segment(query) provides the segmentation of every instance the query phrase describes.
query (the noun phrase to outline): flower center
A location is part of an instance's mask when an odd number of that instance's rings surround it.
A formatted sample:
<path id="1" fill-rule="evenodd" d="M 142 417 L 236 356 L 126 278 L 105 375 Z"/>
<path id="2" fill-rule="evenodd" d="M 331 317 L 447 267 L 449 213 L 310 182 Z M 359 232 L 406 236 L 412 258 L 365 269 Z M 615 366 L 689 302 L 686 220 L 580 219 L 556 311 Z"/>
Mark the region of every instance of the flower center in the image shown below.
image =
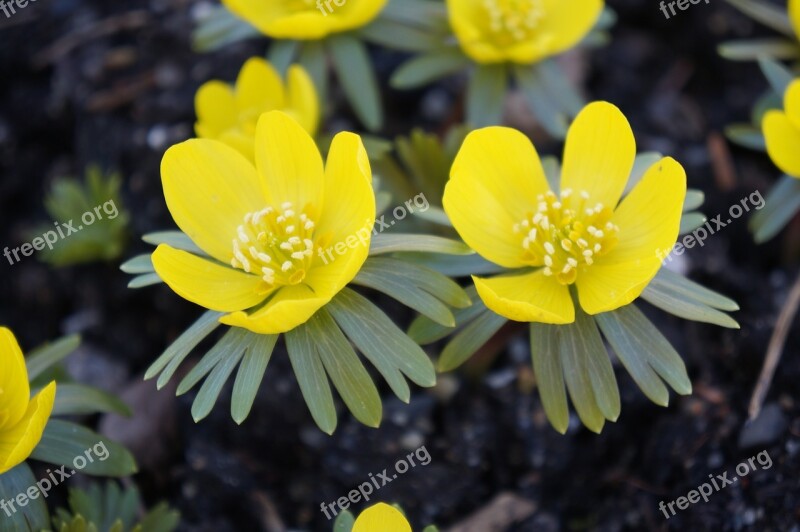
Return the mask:
<path id="1" fill-rule="evenodd" d="M 579 273 L 591 266 L 596 258 L 605 254 L 613 248 L 618 242 L 619 227 L 611 222 L 612 209 L 600 203 L 592 203 L 588 194 L 585 190 L 574 196 L 572 189 L 565 189 L 561 194 L 560 200 L 552 191 L 537 196 L 538 203 L 537 210 L 518 223 L 514 224 L 512 229 L 515 234 L 521 235 L 522 257 L 524 262 L 533 266 L 544 266 L 543 273 L 547 276 L 553 276 L 560 284 L 567 285 L 574 283 Z"/>
<path id="2" fill-rule="evenodd" d="M 293 209 L 292 202 L 284 202 L 279 209 L 268 207 L 245 216 L 243 224 L 238 226 L 236 236 L 232 242 L 233 250 L 232 267 L 260 275 L 269 289 L 282 286 L 299 284 L 304 280 L 313 260 L 313 236 L 315 224 L 305 213 L 297 214 Z"/>
<path id="3" fill-rule="evenodd" d="M 530 40 L 540 21 L 545 15 L 543 0 L 483 0 L 483 6 L 488 17 L 488 24 L 492 33 L 506 44 L 511 44 L 523 41 Z"/>

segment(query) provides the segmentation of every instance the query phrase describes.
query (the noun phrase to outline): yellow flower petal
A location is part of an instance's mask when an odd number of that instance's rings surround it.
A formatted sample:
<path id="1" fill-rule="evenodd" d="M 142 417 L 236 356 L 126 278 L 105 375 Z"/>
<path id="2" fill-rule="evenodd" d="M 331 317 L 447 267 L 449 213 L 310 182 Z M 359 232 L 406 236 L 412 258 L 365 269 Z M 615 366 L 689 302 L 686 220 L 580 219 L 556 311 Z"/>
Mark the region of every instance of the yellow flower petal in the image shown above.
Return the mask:
<path id="1" fill-rule="evenodd" d="M 16 425 L 25 414 L 30 398 L 30 391 L 28 381 L 28 375 L 23 354 L 12 332 L 7 327 L 0 327 L 0 369 L 0 409 L 0 432 L 9 427 Z"/>
<path id="2" fill-rule="evenodd" d="M 246 214 L 262 209 L 268 202 L 257 172 L 250 162 L 234 149 L 218 141 L 203 139 L 193 139 L 171 147 L 165 154 L 161 165 L 162 183 L 167 206 L 178 227 L 190 237 L 202 250 L 226 265 L 232 258 L 232 241 Z"/>
<path id="3" fill-rule="evenodd" d="M 634 164 L 636 149 L 633 133 L 627 119 L 617 107 L 607 102 L 593 102 L 586 106 L 579 114 L 569 129 L 566 140 L 561 180 L 561 190 L 571 189 L 575 193 L 574 198 L 579 198 L 578 193 L 585 190 L 588 194 L 592 203 L 598 202 L 611 209 L 615 208 L 624 189 Z"/>
<path id="4" fill-rule="evenodd" d="M 568 287 L 560 284 L 553 277 L 546 277 L 541 270 L 530 273 L 507 275 L 486 279 L 473 276 L 473 280 L 479 295 L 488 308 L 500 315 L 512 320 L 522 322 L 538 322 L 554 324 L 567 324 L 575 321 L 575 309 Z"/>
<path id="5" fill-rule="evenodd" d="M 800 178 L 800 129 L 796 128 L 785 112 L 772 110 L 766 113 L 763 122 L 763 130 L 768 154 L 776 166 L 783 172 L 793 177 Z"/>
<path id="6" fill-rule="evenodd" d="M 548 35 L 549 49 L 548 55 L 558 54 L 575 46 L 591 31 L 598 19 L 604 7 L 604 0 L 574 0 L 567 2 L 560 0 L 543 0 L 545 14 L 540 31 L 544 34 Z"/>
<path id="7" fill-rule="evenodd" d="M 56 393 L 56 382 L 51 382 L 41 392 L 31 399 L 23 416 L 15 425 L 7 429 L 0 430 L 0 474 L 4 473 L 23 462 L 29 457 L 41 440 L 44 429 L 51 415 Z"/>
<path id="8" fill-rule="evenodd" d="M 323 249 L 318 249 L 314 265 L 306 281 L 318 295 L 332 297 L 355 277 L 368 256 L 376 212 L 371 170 L 367 153 L 359 136 L 344 132 L 335 136 L 331 145 L 325 171 L 324 202 L 325 206 L 317 227 L 317 235 L 322 239 L 316 243 Z"/>
<path id="9" fill-rule="evenodd" d="M 281 108 L 285 105 L 286 101 L 282 79 L 273 66 L 263 59 L 255 57 L 248 60 L 242 68 L 236 82 L 235 97 L 239 112 L 246 111 L 250 109 L 271 110 Z"/>
<path id="10" fill-rule="evenodd" d="M 262 115 L 258 122 L 256 134 L 256 165 L 270 195 L 276 205 L 286 202 L 291 202 L 299 212 L 304 212 L 313 218 L 317 217 L 322 207 L 324 180 L 324 173 L 322 159 L 318 149 L 312 138 L 296 121 L 280 111 L 272 111 Z"/>
<path id="11" fill-rule="evenodd" d="M 412 532 L 410 524 L 400 511 L 393 507 L 384 503 L 378 503 L 365 510 L 360 514 L 353 527 L 351 532 Z"/>
<path id="12" fill-rule="evenodd" d="M 619 242 L 607 255 L 599 257 L 594 264 L 578 276 L 577 285 L 581 307 L 590 315 L 610 311 L 630 303 L 638 297 L 660 268 L 663 254 L 672 249 L 678 237 L 682 208 L 686 193 L 686 174 L 681 165 L 672 158 L 664 158 L 647 170 L 643 178 L 620 204 L 610 221 L 619 227 Z"/>
<path id="13" fill-rule="evenodd" d="M 489 127 L 472 132 L 467 137 L 456 158 L 451 171 L 451 177 L 446 186 L 443 199 L 444 208 L 458 233 L 466 243 L 485 258 L 499 265 L 510 268 L 523 266 L 521 238 L 513 233 L 513 227 L 535 208 L 537 195 L 545 192 L 549 189 L 539 157 L 531 142 L 521 133 L 513 129 L 501 127 Z"/>
<path id="14" fill-rule="evenodd" d="M 237 124 L 238 114 L 235 98 L 232 88 L 227 84 L 217 80 L 204 83 L 198 90 L 195 96 L 195 106 L 198 119 L 195 128 L 198 136 L 206 138 L 214 138 Z"/>
<path id="15" fill-rule="evenodd" d="M 232 269 L 184 251 L 176 249 L 161 243 L 152 255 L 153 264 L 157 273 L 171 289 L 183 298 L 209 309 L 224 312 L 230 312 L 248 309 L 262 302 L 266 297 L 266 286 L 259 276 Z"/>
<path id="16" fill-rule="evenodd" d="M 789 0 L 788 6 L 788 10 L 789 16 L 797 38 L 800 40 L 800 0 Z"/>
<path id="17" fill-rule="evenodd" d="M 797 79 L 789 85 L 784 96 L 784 106 L 786 114 L 793 124 L 796 129 L 800 130 L 800 79 Z"/>
<path id="18" fill-rule="evenodd" d="M 294 117 L 301 125 L 313 138 L 316 134 L 320 118 L 320 106 L 318 96 L 312 80 L 304 68 L 298 65 L 291 65 L 287 74 L 287 109 L 295 112 Z"/>
<path id="19" fill-rule="evenodd" d="M 232 326 L 241 327 L 259 334 L 277 334 L 289 331 L 309 320 L 315 312 L 330 301 L 330 297 L 320 297 L 304 284 L 299 285 L 287 286 L 279 289 L 264 307 L 249 315 L 244 312 L 234 312 L 221 317 L 219 322 Z"/>

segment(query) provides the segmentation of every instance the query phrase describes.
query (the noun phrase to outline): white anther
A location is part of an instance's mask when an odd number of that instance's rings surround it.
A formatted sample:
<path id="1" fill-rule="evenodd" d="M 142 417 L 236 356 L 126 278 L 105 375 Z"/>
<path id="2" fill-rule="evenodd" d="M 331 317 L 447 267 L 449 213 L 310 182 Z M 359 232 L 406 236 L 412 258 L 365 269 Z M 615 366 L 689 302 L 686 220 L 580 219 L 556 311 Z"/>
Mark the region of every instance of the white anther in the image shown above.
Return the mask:
<path id="1" fill-rule="evenodd" d="M 282 264 L 281 269 L 284 272 L 286 272 L 291 269 L 293 265 L 292 264 L 290 261 L 286 261 Z"/>
<path id="2" fill-rule="evenodd" d="M 553 264 L 553 260 L 551 256 L 549 255 L 545 255 L 544 258 L 544 262 L 546 266 L 551 267 Z"/>
<path id="3" fill-rule="evenodd" d="M 243 226 L 239 225 L 237 229 L 237 233 L 239 238 L 242 242 L 243 243 L 247 244 L 250 240 L 248 236 L 246 234 Z"/>

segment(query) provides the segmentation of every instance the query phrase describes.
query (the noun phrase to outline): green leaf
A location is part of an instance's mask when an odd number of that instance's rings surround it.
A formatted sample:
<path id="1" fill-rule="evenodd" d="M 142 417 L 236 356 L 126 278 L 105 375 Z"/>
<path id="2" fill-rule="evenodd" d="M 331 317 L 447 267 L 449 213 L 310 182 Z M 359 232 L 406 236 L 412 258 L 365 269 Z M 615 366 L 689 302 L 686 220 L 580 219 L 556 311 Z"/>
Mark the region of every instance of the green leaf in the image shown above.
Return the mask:
<path id="1" fill-rule="evenodd" d="M 295 40 L 274 40 L 271 44 L 268 50 L 267 59 L 278 72 L 284 77 L 287 72 L 289 67 L 293 62 L 296 56 L 300 46 L 299 42 Z"/>
<path id="2" fill-rule="evenodd" d="M 324 107 L 328 100 L 328 64 L 324 41 L 303 41 L 299 46 L 299 53 L 298 62 L 305 68 L 312 80 L 317 91 L 319 100 Z"/>
<path id="3" fill-rule="evenodd" d="M 430 387 L 436 384 L 436 373 L 433 365 L 424 351 L 405 334 L 376 306 L 367 299 L 346 287 L 332 300 L 328 307 L 334 319 L 348 337 L 381 374 L 398 397 L 405 402 L 409 401 L 410 393 L 402 373 L 419 386 Z"/>
<path id="4" fill-rule="evenodd" d="M 334 432 L 337 424 L 337 416 L 332 394 L 325 369 L 316 349 L 316 340 L 311 333 L 306 323 L 289 331 L 285 335 L 287 348 L 291 364 L 303 396 L 315 422 L 322 431 L 330 435 Z"/>
<path id="5" fill-rule="evenodd" d="M 673 315 L 695 321 L 713 324 L 728 328 L 739 329 L 739 324 L 728 315 L 700 302 L 696 299 L 679 292 L 673 292 L 662 284 L 658 283 L 650 283 L 642 293 L 641 297 L 651 304 Z"/>
<path id="6" fill-rule="evenodd" d="M 127 417 L 132 414 L 130 408 L 118 398 L 104 391 L 85 385 L 69 383 L 57 383 L 56 397 L 52 413 L 53 416 L 64 415 L 88 415 L 98 413 L 115 413 Z"/>
<path id="7" fill-rule="evenodd" d="M 695 212 L 689 212 L 682 215 L 680 224 L 679 233 L 680 235 L 686 234 L 704 225 L 707 221 L 707 217 L 701 213 Z"/>
<path id="8" fill-rule="evenodd" d="M 345 510 L 339 514 L 334 523 L 333 528 L 333 532 L 352 532 L 353 527 L 355 523 L 355 518 L 351 512 Z"/>
<path id="9" fill-rule="evenodd" d="M 764 136 L 761 130 L 749 124 L 736 124 L 725 127 L 725 133 L 726 137 L 737 145 L 750 149 L 766 152 L 766 144 Z"/>
<path id="10" fill-rule="evenodd" d="M 43 497 L 39 495 L 34 499 L 30 499 L 26 506 L 13 506 L 17 511 L 5 510 L 0 516 L 0 528 L 5 532 L 24 532 L 46 530 L 50 525 L 50 516 Z M 5 505 L 6 501 L 13 502 L 18 495 L 26 493 L 31 486 L 36 486 L 37 481 L 27 463 L 23 463 L 0 475 L 0 499 Z"/>
<path id="11" fill-rule="evenodd" d="M 558 194 L 560 189 L 561 165 L 557 157 L 551 156 L 545 156 L 541 158 L 542 166 L 551 189 L 554 193 Z"/>
<path id="12" fill-rule="evenodd" d="M 442 237 L 417 234 L 378 234 L 371 237 L 370 256 L 399 252 L 415 252 L 436 253 L 452 255 L 471 255 L 475 253 L 471 248 L 462 242 Z"/>
<path id="13" fill-rule="evenodd" d="M 575 335 L 575 346 L 579 345 L 588 369 L 589 376 L 597 405 L 605 418 L 611 421 L 616 421 L 620 413 L 621 406 L 618 387 L 609 356 L 596 325 L 595 321 L 581 309 L 579 305 L 576 305 L 576 320 L 569 333 Z"/>
<path id="14" fill-rule="evenodd" d="M 486 275 L 507 272 L 505 268 L 490 262 L 477 254 L 465 255 L 446 255 L 425 253 L 406 252 L 395 255 L 405 261 L 413 262 L 427 267 L 444 275 L 451 277 L 465 277 L 473 275 Z"/>
<path id="15" fill-rule="evenodd" d="M 367 51 L 364 45 L 355 38 L 346 34 L 338 34 L 329 38 L 331 56 L 341 86 L 356 114 L 369 131 L 375 131 L 381 127 L 383 122 L 383 115 L 378 85 Z"/>
<path id="16" fill-rule="evenodd" d="M 421 345 L 426 345 L 444 338 L 455 332 L 465 325 L 472 321 L 487 310 L 483 302 L 477 295 L 474 284 L 465 290 L 473 302 L 471 306 L 463 309 L 458 309 L 453 313 L 456 324 L 455 328 L 440 324 L 423 315 L 417 317 L 412 323 L 408 331 L 410 338 Z"/>
<path id="17" fill-rule="evenodd" d="M 698 190 L 690 189 L 687 191 L 683 207 L 684 212 L 690 211 L 698 208 L 702 206 L 705 200 L 704 192 Z"/>
<path id="18" fill-rule="evenodd" d="M 569 422 L 569 415 L 563 369 L 559 352 L 559 342 L 560 326 L 531 322 L 530 327 L 530 341 L 533 367 L 540 396 L 545 413 L 552 426 L 561 434 L 566 434 Z"/>
<path id="19" fill-rule="evenodd" d="M 143 519 L 140 523 L 141 532 L 171 532 L 177 529 L 180 522 L 180 513 L 170 508 L 166 503 L 162 503 L 153 508 Z"/>
<path id="20" fill-rule="evenodd" d="M 131 289 L 138 289 L 162 283 L 163 281 L 157 273 L 149 273 L 147 274 L 139 275 L 130 280 L 127 287 Z"/>
<path id="21" fill-rule="evenodd" d="M 345 336 L 323 306 L 306 324 L 317 346 L 317 352 L 331 380 L 350 411 L 361 423 L 374 428 L 379 427 L 382 417 L 382 407 L 380 395 L 368 372 Z"/>
<path id="22" fill-rule="evenodd" d="M 392 49 L 409 52 L 427 52 L 440 48 L 443 44 L 443 39 L 424 29 L 416 28 L 411 26 L 398 24 L 392 21 L 379 18 L 359 30 L 359 36 L 372 43 Z"/>
<path id="23" fill-rule="evenodd" d="M 651 285 L 662 288 L 664 291 L 674 293 L 696 301 L 702 304 L 718 309 L 726 311 L 737 311 L 740 307 L 735 301 L 718 293 L 708 289 L 701 285 L 688 279 L 682 275 L 671 271 L 666 268 L 661 268 L 655 278 L 651 281 Z"/>
<path id="24" fill-rule="evenodd" d="M 684 395 L 691 394 L 692 386 L 682 359 L 669 342 L 644 314 L 635 305 L 630 304 L 608 313 L 599 314 L 595 317 L 605 333 L 607 329 L 611 333 L 605 335 L 618 354 L 625 349 L 634 349 L 665 382 L 679 394 Z M 614 342 L 621 343 L 623 335 L 628 345 L 618 350 Z"/>
<path id="25" fill-rule="evenodd" d="M 198 52 L 207 52 L 219 49 L 229 44 L 250 38 L 259 37 L 260 33 L 257 29 L 232 13 L 224 7 L 217 7 L 212 9 L 204 19 L 200 21 L 196 28 L 192 32 L 192 48 Z"/>
<path id="26" fill-rule="evenodd" d="M 138 471 L 133 456 L 122 446 L 86 428 L 71 422 L 51 418 L 46 426 L 41 440 L 32 453 L 31 458 L 59 466 L 64 465 L 68 474 L 72 475 L 82 463 L 76 461 L 82 460 L 87 463 L 80 472 L 89 475 L 116 477 L 130 476 Z"/>
<path id="27" fill-rule="evenodd" d="M 568 115 L 574 117 L 581 111 L 586 104 L 585 100 L 576 89 L 555 60 L 551 59 L 540 62 L 537 65 L 541 79 L 546 89 L 549 93 L 558 103 L 558 107 Z"/>
<path id="28" fill-rule="evenodd" d="M 395 71 L 390 80 L 390 86 L 399 89 L 406 89 L 417 88 L 433 81 L 459 72 L 471 64 L 470 60 L 457 48 L 448 48 L 421 55 L 408 61 Z"/>
<path id="29" fill-rule="evenodd" d="M 432 30 L 439 29 L 443 24 L 446 29 L 448 26 L 448 22 L 446 6 L 443 3 L 426 0 L 391 0 L 382 11 L 380 15 L 381 19 L 389 20 L 399 23 L 411 25 Z"/>
<path id="30" fill-rule="evenodd" d="M 36 348 L 26 358 L 26 364 L 29 380 L 33 381 L 43 373 L 60 362 L 79 347 L 82 338 L 78 334 L 74 334 Z"/>
<path id="31" fill-rule="evenodd" d="M 795 59 L 800 56 L 800 47 L 796 42 L 780 38 L 765 38 L 763 39 L 737 40 L 724 42 L 718 46 L 718 52 L 723 58 L 734 61 L 754 61 L 764 56 L 782 60 Z"/>
<path id="32" fill-rule="evenodd" d="M 780 7 L 761 0 L 726 0 L 732 5 L 753 19 L 793 39 L 796 38 L 792 25 L 785 7 Z"/>
<path id="33" fill-rule="evenodd" d="M 663 157 L 662 153 L 654 152 L 643 152 L 636 155 L 633 167 L 625 188 L 626 193 L 630 192 L 641 180 L 647 170 L 660 161 Z"/>
<path id="34" fill-rule="evenodd" d="M 749 223 L 750 230 L 754 233 L 754 240 L 759 244 L 769 240 L 779 233 L 800 210 L 800 180 L 784 175 L 766 196 L 764 206 L 753 215 Z"/>
<path id="35" fill-rule="evenodd" d="M 161 244 L 166 244 L 176 249 L 187 251 L 202 256 L 207 256 L 186 234 L 180 231 L 164 231 L 146 234 L 141 238 L 145 242 L 157 246 Z"/>
<path id="36" fill-rule="evenodd" d="M 364 265 L 367 271 L 378 273 L 389 273 L 394 276 L 405 279 L 416 287 L 429 293 L 450 306 L 458 308 L 465 308 L 471 306 L 471 300 L 463 288 L 449 278 L 423 266 L 394 258 L 386 257 L 372 257 Z"/>
<path id="37" fill-rule="evenodd" d="M 182 380 L 177 389 L 176 395 L 180 396 L 186 393 L 190 390 L 215 368 L 220 364 L 232 358 L 240 359 L 250 341 L 250 335 L 248 331 L 237 327 L 231 327 L 219 341 L 211 348 Z"/>
<path id="38" fill-rule="evenodd" d="M 492 338 L 508 320 L 487 309 L 471 322 L 464 326 L 443 349 L 437 365 L 440 372 L 450 371 L 460 366 Z"/>
<path id="39" fill-rule="evenodd" d="M 120 266 L 120 270 L 129 274 L 138 274 L 153 273 L 155 271 L 150 254 L 143 254 L 132 258 L 127 261 Z"/>
<path id="40" fill-rule="evenodd" d="M 254 339 L 252 333 L 242 333 L 238 349 L 231 345 L 220 350 L 226 354 L 213 367 L 200 389 L 194 401 L 191 410 L 194 421 L 198 423 L 209 415 L 217 401 L 223 388 L 242 358 L 246 349 L 248 349 Z M 220 342 L 224 342 L 224 337 Z"/>
<path id="41" fill-rule="evenodd" d="M 760 57 L 758 60 L 759 66 L 774 92 L 782 98 L 794 78 L 792 72 L 780 64 L 766 57 Z"/>
<path id="42" fill-rule="evenodd" d="M 231 409 L 232 417 L 239 425 L 248 417 L 263 379 L 267 367 L 278 339 L 280 335 L 253 335 L 256 337 L 244 357 L 238 371 L 233 391 Z"/>
<path id="43" fill-rule="evenodd" d="M 567 129 L 567 119 L 557 102 L 554 102 L 543 79 L 540 71 L 535 66 L 525 65 L 514 65 L 514 75 L 520 89 L 528 104 L 540 125 L 551 135 L 559 139 L 565 138 Z"/>
<path id="44" fill-rule="evenodd" d="M 167 349 L 148 369 L 144 376 L 145 380 L 149 380 L 160 374 L 157 386 L 160 390 L 171 378 L 178 367 L 194 348 L 220 325 L 219 319 L 224 313 L 213 311 L 207 311 L 172 344 Z"/>
<path id="45" fill-rule="evenodd" d="M 473 127 L 483 127 L 501 124 L 508 82 L 506 67 L 503 63 L 493 65 L 479 65 L 470 77 L 467 89 L 467 99 L 466 108 L 467 120 Z"/>
<path id="46" fill-rule="evenodd" d="M 587 349 L 585 344 L 584 335 L 579 332 L 575 324 L 561 326 L 566 328 L 561 332 L 559 339 L 559 354 L 569 395 L 577 413 L 583 424 L 592 431 L 599 434 L 605 423 L 605 416 L 598 406 L 590 374 Z"/>

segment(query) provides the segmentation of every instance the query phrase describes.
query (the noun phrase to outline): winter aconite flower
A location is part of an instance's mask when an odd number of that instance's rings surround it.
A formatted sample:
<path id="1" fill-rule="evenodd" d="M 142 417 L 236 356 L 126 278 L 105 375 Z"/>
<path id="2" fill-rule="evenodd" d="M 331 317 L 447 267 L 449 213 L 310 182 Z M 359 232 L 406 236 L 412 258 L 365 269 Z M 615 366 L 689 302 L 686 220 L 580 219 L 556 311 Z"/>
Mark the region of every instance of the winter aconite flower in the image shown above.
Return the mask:
<path id="1" fill-rule="evenodd" d="M 332 34 L 361 27 L 372 21 L 380 12 L 388 1 L 386 0 L 224 0 L 223 4 L 234 13 L 243 18 L 268 36 L 278 39 L 295 39 L 302 40 L 319 39 Z"/>
<path id="2" fill-rule="evenodd" d="M 4 327 L 0 327 L 0 392 L 0 474 L 7 472 L 27 459 L 39 443 L 52 411 L 56 393 L 56 385 L 53 381 L 31 399 L 27 368 L 22 352 L 12 332 Z"/>
<path id="3" fill-rule="evenodd" d="M 342 132 L 333 139 L 325 168 L 313 139 L 296 121 L 278 110 L 261 115 L 255 131 L 255 165 L 225 143 L 197 138 L 169 148 L 162 162 L 162 180 L 166 202 L 176 223 L 208 257 L 203 257 L 162 244 L 153 254 L 153 264 L 160 277 L 180 296 L 209 309 L 225 313 L 220 322 L 263 334 L 276 334 L 290 330 L 306 321 L 353 279 L 368 256 L 369 244 L 349 246 L 333 261 L 325 262 L 317 250 L 346 241 L 358 234 L 370 233 L 376 214 L 369 161 L 359 136 Z"/>
<path id="4" fill-rule="evenodd" d="M 800 80 L 796 80 L 789 85 L 784 96 L 784 110 L 771 110 L 766 113 L 763 122 L 763 130 L 768 154 L 777 167 L 785 173 L 795 178 L 800 178 Z"/>
<path id="5" fill-rule="evenodd" d="M 535 148 L 521 132 L 497 126 L 478 130 L 468 135 L 454 163 L 442 204 L 463 240 L 486 259 L 514 272 L 493 278 L 473 277 L 480 298 L 494 312 L 515 321 L 566 324 L 576 321 L 572 292 L 576 291 L 579 304 L 588 315 L 610 311 L 630 303 L 640 295 L 662 265 L 658 250 L 671 249 L 677 238 L 686 188 L 686 174 L 678 162 L 666 157 L 650 167 L 632 191 L 620 201 L 633 165 L 637 147 L 629 124 L 618 108 L 604 101 L 589 104 L 577 117 L 567 135 L 559 190 L 551 190 Z"/>
<path id="6" fill-rule="evenodd" d="M 788 7 L 788 11 L 790 20 L 794 29 L 796 35 L 799 40 L 800 38 L 800 0 L 789 0 Z"/>
<path id="7" fill-rule="evenodd" d="M 198 120 L 195 126 L 198 137 L 219 140 L 235 148 L 248 158 L 254 161 L 254 140 L 257 121 L 265 111 L 280 110 L 290 115 L 313 137 L 316 133 L 320 117 L 320 106 L 316 90 L 310 77 L 302 66 L 294 65 L 289 67 L 285 83 L 275 68 L 265 60 L 256 57 L 248 60 L 239 73 L 235 86 L 216 80 L 210 81 L 201 86 L 196 95 L 195 103 Z"/>
<path id="8" fill-rule="evenodd" d="M 355 522 L 351 532 L 412 532 L 410 524 L 400 511 L 394 507 L 384 503 L 379 503 L 368 508 L 361 513 Z"/>
<path id="9" fill-rule="evenodd" d="M 575 0 L 568 2 L 561 0 L 447 0 L 450 23 L 464 52 L 475 61 L 483 64 L 508 62 L 530 64 L 572 48 L 587 35 L 594 25 L 604 6 L 603 0 Z"/>

